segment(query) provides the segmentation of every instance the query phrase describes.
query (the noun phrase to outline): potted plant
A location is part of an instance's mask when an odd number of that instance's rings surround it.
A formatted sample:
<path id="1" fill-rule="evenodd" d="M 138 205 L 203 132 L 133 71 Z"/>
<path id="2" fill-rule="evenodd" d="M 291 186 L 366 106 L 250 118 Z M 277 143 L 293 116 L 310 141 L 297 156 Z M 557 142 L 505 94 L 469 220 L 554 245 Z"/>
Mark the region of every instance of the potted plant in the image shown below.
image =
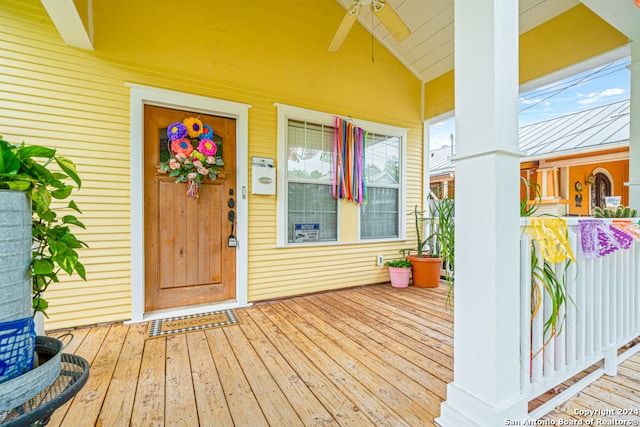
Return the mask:
<path id="1" fill-rule="evenodd" d="M 396 288 L 404 288 L 408 287 L 409 283 L 410 275 L 412 266 L 411 263 L 404 258 L 393 260 L 385 263 L 389 270 L 391 285 Z"/>
<path id="2" fill-rule="evenodd" d="M 423 239 L 421 230 L 425 220 L 423 216 L 424 211 L 418 211 L 416 205 L 413 212 L 415 222 L 417 245 L 415 249 L 410 249 L 407 259 L 412 265 L 412 270 L 413 284 L 418 287 L 434 288 L 438 286 L 440 282 L 440 273 L 443 260 L 439 253 L 440 246 L 436 244 L 435 235 L 435 222 L 433 218 L 430 219 L 431 223 L 431 233 L 427 238 Z M 417 255 L 411 255 L 411 250 L 415 250 Z"/>
<path id="3" fill-rule="evenodd" d="M 86 227 L 72 213 L 59 217 L 52 205 L 53 199 L 64 200 L 69 199 L 74 187 L 66 182 L 69 178 L 80 188 L 81 182 L 73 162 L 63 157 L 57 156 L 55 149 L 38 146 L 15 145 L 5 141 L 0 136 L 0 188 L 9 194 L 18 194 L 27 198 L 27 210 L 29 201 L 31 205 L 28 215 L 31 234 L 26 236 L 31 255 L 30 263 L 31 283 L 32 287 L 30 293 L 32 310 L 34 315 L 40 312 L 46 316 L 48 304 L 43 295 L 50 284 L 59 281 L 58 274 L 63 271 L 69 274 L 77 273 L 82 279 L 86 280 L 84 265 L 78 260 L 77 249 L 88 245 L 76 238 L 70 226 Z M 56 210 L 67 210 L 81 213 L 74 201 L 70 200 L 66 207 L 55 207 Z M 51 165 L 56 165 L 55 169 L 49 170 Z M 43 159 L 41 162 L 34 159 Z"/>
<path id="4" fill-rule="evenodd" d="M 621 205 L 616 208 L 607 208 L 595 207 L 594 218 L 633 218 L 637 216 L 637 210 L 627 206 L 627 207 Z"/>
<path id="5" fill-rule="evenodd" d="M 455 239 L 455 220 L 454 216 L 455 208 L 454 199 L 446 197 L 446 198 L 433 201 L 430 207 L 430 217 L 433 240 L 436 251 L 443 260 L 443 276 L 451 291 L 453 286 L 454 276 L 454 265 L 455 259 L 454 255 Z"/>
<path id="6" fill-rule="evenodd" d="M 63 200 L 69 197 L 74 187 L 64 182 L 69 178 L 80 188 L 81 182 L 72 161 L 55 155 L 57 150 L 38 146 L 13 145 L 0 138 L 0 223 L 3 229 L 0 247 L 0 268 L 4 275 L 0 288 L 3 298 L 0 302 L 0 333 L 6 338 L 10 338 L 11 344 L 0 349 L 0 361 L 3 367 L 0 379 L 0 409 L 4 410 L 30 399 L 54 381 L 61 369 L 60 358 L 62 345 L 57 339 L 46 337 L 36 337 L 36 333 L 44 335 L 44 320 L 38 314 L 45 315 L 48 304 L 42 294 L 51 283 L 59 281 L 57 274 L 61 270 L 70 274 L 77 272 L 84 280 L 85 276 L 84 266 L 78 261 L 77 249 L 86 245 L 77 239 L 71 231 L 70 225 L 85 227 L 74 215 L 66 215 L 60 218 L 51 206 L 53 199 Z M 37 355 L 48 341 L 56 345 L 57 351 L 40 364 Z M 70 201 L 67 208 L 80 212 L 74 202 Z M 49 170 L 49 165 L 57 165 L 54 170 Z M 39 163 L 34 158 L 45 159 Z"/>

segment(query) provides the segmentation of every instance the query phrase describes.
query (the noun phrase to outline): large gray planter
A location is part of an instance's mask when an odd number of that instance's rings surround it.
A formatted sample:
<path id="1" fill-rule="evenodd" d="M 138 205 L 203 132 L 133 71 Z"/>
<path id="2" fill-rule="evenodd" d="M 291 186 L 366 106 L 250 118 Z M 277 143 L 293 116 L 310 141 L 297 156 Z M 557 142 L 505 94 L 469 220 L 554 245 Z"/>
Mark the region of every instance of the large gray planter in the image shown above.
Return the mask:
<path id="1" fill-rule="evenodd" d="M 24 318 L 32 315 L 32 289 L 29 269 L 31 260 L 32 235 L 31 231 L 32 219 L 30 202 L 25 192 L 0 190 L 0 273 L 0 322 Z"/>
<path id="2" fill-rule="evenodd" d="M 0 384 L 0 412 L 6 411 L 27 401 L 53 383 L 59 375 L 61 370 L 61 358 L 63 347 L 62 342 L 55 338 L 43 336 L 36 337 L 35 350 L 43 362 L 36 366 L 31 370 L 22 375 Z"/>

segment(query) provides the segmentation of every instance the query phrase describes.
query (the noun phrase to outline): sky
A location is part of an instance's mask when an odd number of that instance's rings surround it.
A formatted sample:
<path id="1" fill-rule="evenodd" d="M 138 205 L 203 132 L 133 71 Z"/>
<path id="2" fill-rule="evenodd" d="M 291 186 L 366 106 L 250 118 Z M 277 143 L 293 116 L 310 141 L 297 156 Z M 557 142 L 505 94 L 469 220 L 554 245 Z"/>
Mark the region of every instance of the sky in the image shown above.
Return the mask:
<path id="1" fill-rule="evenodd" d="M 624 67 L 629 64 L 629 57 L 607 64 L 591 70 L 530 91 L 520 95 L 518 104 L 519 112 L 519 125 L 523 126 L 539 122 L 629 98 L 630 72 Z M 455 134 L 454 119 L 452 118 L 443 122 L 433 125 L 430 132 L 430 144 L 431 150 L 450 144 L 450 135 Z"/>

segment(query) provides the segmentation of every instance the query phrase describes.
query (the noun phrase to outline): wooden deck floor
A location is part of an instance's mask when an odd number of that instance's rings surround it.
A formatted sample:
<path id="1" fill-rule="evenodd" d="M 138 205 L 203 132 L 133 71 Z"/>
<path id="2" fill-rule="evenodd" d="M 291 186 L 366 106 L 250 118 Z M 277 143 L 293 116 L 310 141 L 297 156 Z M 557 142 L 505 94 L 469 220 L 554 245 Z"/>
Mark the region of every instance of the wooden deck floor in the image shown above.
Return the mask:
<path id="1" fill-rule="evenodd" d="M 185 334 L 147 339 L 148 324 L 125 325 L 121 324 L 73 330 L 75 338 L 66 351 L 83 356 L 91 363 L 91 375 L 86 385 L 73 400 L 54 413 L 50 426 L 227 426 L 361 426 L 376 425 L 399 426 L 433 426 L 446 394 L 446 385 L 453 380 L 453 342 L 452 313 L 445 309 L 446 285 L 434 290 L 414 288 L 394 289 L 386 284 L 257 304 L 237 311 L 241 324 Z M 591 399 L 613 399 L 607 408 L 616 403 L 632 409 L 631 396 L 640 391 L 632 377 L 640 378 L 640 355 L 620 369 L 620 376 L 583 394 L 589 396 L 586 403 L 576 403 L 590 408 Z M 557 411 L 548 417 L 572 419 L 576 416 Z M 569 402 L 563 410 L 572 412 Z"/>
<path id="2" fill-rule="evenodd" d="M 640 352 L 636 354 L 618 366 L 618 373 L 615 377 L 603 376 L 571 399 L 543 418 L 555 422 L 555 425 L 592 425 L 596 426 L 617 425 L 624 425 L 635 426 L 640 425 Z M 621 421 L 628 424 L 614 424 Z"/>

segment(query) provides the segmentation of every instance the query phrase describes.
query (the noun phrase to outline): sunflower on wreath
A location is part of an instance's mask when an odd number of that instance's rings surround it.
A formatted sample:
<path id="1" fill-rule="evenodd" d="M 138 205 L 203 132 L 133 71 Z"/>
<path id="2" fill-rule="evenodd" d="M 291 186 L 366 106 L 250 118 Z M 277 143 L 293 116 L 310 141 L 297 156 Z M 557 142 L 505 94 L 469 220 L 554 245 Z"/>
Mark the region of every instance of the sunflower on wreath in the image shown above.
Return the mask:
<path id="1" fill-rule="evenodd" d="M 217 147 L 213 140 L 214 134 L 210 126 L 202 123 L 199 119 L 191 117 L 179 122 L 171 123 L 167 129 L 168 149 L 172 157 L 167 161 L 160 164 L 161 169 L 168 172 L 170 177 L 176 177 L 176 183 L 188 182 L 187 196 L 194 198 L 199 198 L 199 187 L 203 178 L 215 180 L 223 163 L 221 157 L 216 157 Z"/>

